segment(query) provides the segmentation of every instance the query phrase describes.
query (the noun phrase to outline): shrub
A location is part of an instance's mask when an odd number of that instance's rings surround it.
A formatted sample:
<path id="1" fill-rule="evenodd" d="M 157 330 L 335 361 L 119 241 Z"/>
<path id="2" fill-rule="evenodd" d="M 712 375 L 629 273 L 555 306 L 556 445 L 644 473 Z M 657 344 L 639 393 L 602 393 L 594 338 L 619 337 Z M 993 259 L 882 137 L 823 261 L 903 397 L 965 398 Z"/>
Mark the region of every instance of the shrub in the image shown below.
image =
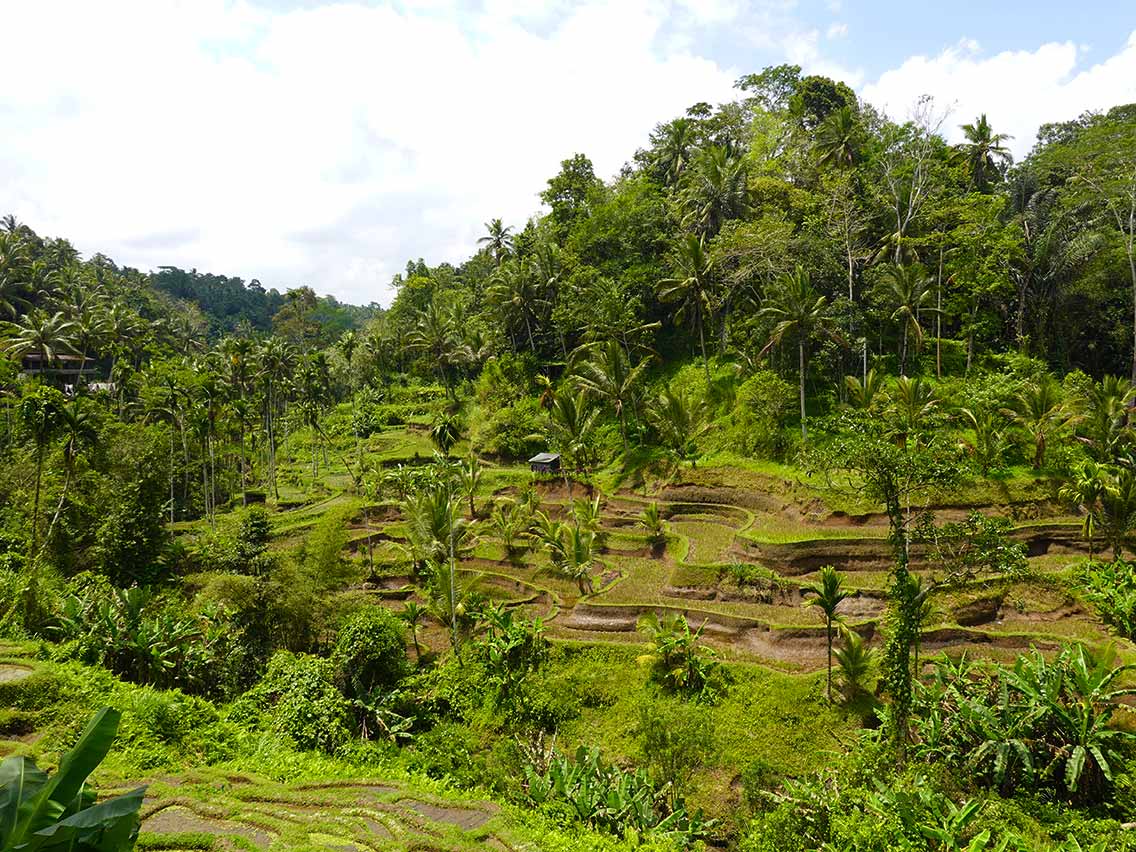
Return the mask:
<path id="1" fill-rule="evenodd" d="M 233 708 L 237 717 L 252 715 L 249 710 L 260 710 L 263 720 L 272 731 L 289 736 L 300 749 L 316 749 L 332 753 L 349 739 L 349 702 L 335 685 L 336 670 L 332 662 L 315 656 L 281 651 L 272 656 L 262 680 Z"/>
<path id="2" fill-rule="evenodd" d="M 545 427 L 545 418 L 537 400 L 526 398 L 516 403 L 494 410 L 491 415 L 476 426 L 473 435 L 473 445 L 478 453 L 509 460 L 526 459 L 545 448 L 547 442 L 543 435 Z"/>
<path id="3" fill-rule="evenodd" d="M 486 362 L 482 371 L 474 384 L 475 395 L 480 406 L 488 410 L 495 410 L 513 405 L 528 396 L 533 376 L 536 371 L 535 359 L 531 354 L 521 355 L 512 355 L 506 354 L 491 358 Z"/>
<path id="4" fill-rule="evenodd" d="M 343 558 L 342 552 L 348 541 L 347 524 L 353 512 L 348 506 L 329 511 L 322 516 L 304 541 L 301 558 L 304 571 L 321 591 L 337 588 L 346 584 L 355 571 Z"/>
<path id="5" fill-rule="evenodd" d="M 648 640 L 648 651 L 638 659 L 642 663 L 650 665 L 652 679 L 668 692 L 703 701 L 714 701 L 723 687 L 724 673 L 712 650 L 701 645 L 700 640 L 703 627 L 691 632 L 685 616 L 675 613 L 668 613 L 661 617 L 652 612 L 640 619 L 638 627 Z"/>
<path id="6" fill-rule="evenodd" d="M 351 421 L 351 428 L 352 434 L 363 440 L 382 430 L 386 420 L 386 416 L 382 404 L 382 394 L 376 389 L 369 387 L 363 387 L 354 397 Z"/>
<path id="7" fill-rule="evenodd" d="M 665 793 L 671 812 L 682 808 L 687 790 L 695 771 L 702 767 L 714 752 L 714 732 L 712 718 L 700 707 L 676 700 L 646 701 L 642 706 L 638 726 L 636 730 L 643 759 L 656 786 Z"/>
<path id="8" fill-rule="evenodd" d="M 267 510 L 261 505 L 252 505 L 247 508 L 241 517 L 236 537 L 235 548 L 236 557 L 243 573 L 259 573 L 257 566 L 258 561 L 266 552 L 271 533 Z"/>
<path id="9" fill-rule="evenodd" d="M 731 448 L 742 454 L 764 458 L 779 458 L 787 449 L 781 433 L 796 396 L 794 389 L 773 371 L 761 370 L 744 382 L 738 389 L 733 409 L 729 419 L 731 425 L 726 436 Z"/>
<path id="10" fill-rule="evenodd" d="M 392 613 L 383 607 L 371 606 L 356 613 L 347 620 L 340 631 L 333 656 L 339 679 L 349 697 L 362 698 L 377 689 L 389 690 L 408 672 L 404 624 Z"/>

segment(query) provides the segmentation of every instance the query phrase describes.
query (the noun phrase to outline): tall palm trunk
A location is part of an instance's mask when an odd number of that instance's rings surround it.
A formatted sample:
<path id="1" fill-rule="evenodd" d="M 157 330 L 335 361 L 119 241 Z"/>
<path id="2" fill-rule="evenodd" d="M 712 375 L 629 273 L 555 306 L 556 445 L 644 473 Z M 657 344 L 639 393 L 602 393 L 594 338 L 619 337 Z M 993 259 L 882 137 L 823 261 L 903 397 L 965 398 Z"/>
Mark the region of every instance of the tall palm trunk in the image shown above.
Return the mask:
<path id="1" fill-rule="evenodd" d="M 699 333 L 700 346 L 707 384 L 708 392 L 711 380 L 708 361 L 706 353 L 704 334 L 704 325 L 702 311 L 700 306 L 697 315 L 697 322 Z"/>
<path id="2" fill-rule="evenodd" d="M 807 429 L 805 395 L 805 346 L 803 338 L 799 342 L 799 396 L 801 428 L 802 439 L 807 441 Z"/>
<path id="3" fill-rule="evenodd" d="M 175 522 L 175 458 L 176 454 L 175 435 L 175 427 L 171 419 L 170 444 L 169 469 L 169 489 L 170 511 L 170 523 L 172 526 Z"/>
<path id="4" fill-rule="evenodd" d="M 833 644 L 832 625 L 832 617 L 826 614 L 826 628 L 827 650 L 827 696 L 830 703 L 832 702 L 832 649 Z"/>
<path id="5" fill-rule="evenodd" d="M 34 491 L 33 514 L 31 536 L 31 544 L 29 552 L 29 562 L 34 571 L 34 563 L 37 557 L 38 537 L 38 523 L 41 497 L 42 475 L 45 451 L 45 444 L 37 441 L 36 464 L 36 470 Z"/>
<path id="6" fill-rule="evenodd" d="M 45 534 L 43 543 L 41 550 L 46 549 L 50 542 L 51 536 L 54 528 L 61 515 L 62 510 L 64 506 L 72 477 L 72 465 L 67 463 L 65 471 L 65 476 L 61 492 L 56 507 Z"/>

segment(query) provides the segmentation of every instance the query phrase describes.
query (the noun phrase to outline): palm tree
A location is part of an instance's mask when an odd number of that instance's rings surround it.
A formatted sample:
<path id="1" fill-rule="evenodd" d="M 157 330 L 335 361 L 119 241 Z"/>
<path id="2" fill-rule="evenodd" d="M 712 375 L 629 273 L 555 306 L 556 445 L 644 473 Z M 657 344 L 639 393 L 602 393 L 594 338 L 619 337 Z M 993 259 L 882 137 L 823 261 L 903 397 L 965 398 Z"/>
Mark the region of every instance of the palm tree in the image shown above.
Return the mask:
<path id="1" fill-rule="evenodd" d="M 972 408 L 961 408 L 960 413 L 975 435 L 973 450 L 983 474 L 988 474 L 990 470 L 1000 464 L 1005 448 L 1005 433 L 994 413 L 986 406 L 976 406 Z"/>
<path id="2" fill-rule="evenodd" d="M 445 308 L 435 299 L 428 304 L 425 309 L 418 314 L 416 324 L 408 342 L 410 349 L 427 355 L 434 366 L 438 376 L 444 385 L 448 396 L 454 395 L 448 368 L 461 362 L 467 352 L 459 332 L 460 325 L 455 313 Z"/>
<path id="3" fill-rule="evenodd" d="M 1022 235 L 1022 250 L 1018 252 L 1011 267 L 1011 277 L 1016 282 L 1017 302 L 1014 332 L 1023 351 L 1028 345 L 1027 320 L 1032 308 L 1034 329 L 1040 336 L 1046 331 L 1052 303 L 1092 257 L 1101 244 L 1101 232 L 1086 226 L 1086 217 L 1074 215 L 1067 209 L 1054 188 L 1039 189 L 1035 178 L 1027 172 L 1015 178 L 1011 188 L 1009 209 Z"/>
<path id="4" fill-rule="evenodd" d="M 827 665 L 827 693 L 829 701 L 832 701 L 833 624 L 837 619 L 837 607 L 849 595 L 842 587 L 842 577 L 833 566 L 823 566 L 820 571 L 820 583 L 802 587 L 802 595 L 813 595 L 806 605 L 819 607 L 824 615 L 826 626 L 826 637 L 828 658 Z"/>
<path id="5" fill-rule="evenodd" d="M 1070 480 L 1060 488 L 1059 499 L 1074 505 L 1085 514 L 1082 526 L 1082 536 L 1089 542 L 1090 560 L 1094 557 L 1094 543 L 1098 522 L 1098 502 L 1104 487 L 1105 472 L 1100 464 L 1090 460 L 1082 463 L 1074 472 Z"/>
<path id="6" fill-rule="evenodd" d="M 664 125 L 654 136 L 652 140 L 655 144 L 654 164 L 661 174 L 666 184 L 673 185 L 679 181 L 689 163 L 695 143 L 695 125 L 691 119 L 680 117 Z"/>
<path id="7" fill-rule="evenodd" d="M 0 314 L 15 317 L 18 313 L 18 306 L 25 303 L 23 296 L 27 286 L 27 269 L 28 259 L 26 242 L 19 234 L 3 229 L 0 233 Z"/>
<path id="8" fill-rule="evenodd" d="M 698 154 L 686 176 L 681 201 L 686 211 L 684 224 L 705 236 L 714 237 L 727 220 L 743 216 L 750 207 L 751 199 L 748 183 L 748 170 L 744 160 L 734 155 L 724 146 L 709 145 Z"/>
<path id="9" fill-rule="evenodd" d="M 49 314 L 39 309 L 35 309 L 24 316 L 22 322 L 8 325 L 11 335 L 3 346 L 15 359 L 20 359 L 29 354 L 35 354 L 38 358 L 38 372 L 42 375 L 47 366 L 55 362 L 60 354 L 71 351 L 75 324 L 67 319 L 62 312 Z"/>
<path id="10" fill-rule="evenodd" d="M 474 519 L 476 515 L 475 506 L 475 495 L 482 476 L 482 466 L 471 450 L 469 456 L 460 465 L 458 469 L 458 478 L 461 490 L 468 501 L 470 520 Z"/>
<path id="11" fill-rule="evenodd" d="M 938 310 L 933 306 L 934 294 L 932 287 L 934 279 L 927 275 L 922 265 L 916 263 L 903 266 L 891 266 L 884 271 L 895 309 L 891 316 L 892 320 L 899 321 L 902 325 L 900 353 L 900 374 L 905 377 L 907 364 L 909 336 L 914 337 L 917 349 L 921 347 L 924 332 L 920 321 L 922 313 L 934 313 Z"/>
<path id="12" fill-rule="evenodd" d="M 988 121 L 985 112 L 974 123 L 961 125 L 966 141 L 960 147 L 971 170 L 973 184 L 979 192 L 987 192 L 991 182 L 1000 179 L 1004 168 L 1012 163 L 1012 156 L 1008 148 L 1003 144 L 1014 137 L 1006 134 L 994 133 Z"/>
<path id="13" fill-rule="evenodd" d="M 598 564 L 599 548 L 596 533 L 577 524 L 567 524 L 549 519 L 538 511 L 536 525 L 537 535 L 544 545 L 550 557 L 550 565 L 548 570 L 576 583 L 581 596 L 591 594 L 593 590 L 592 572 Z"/>
<path id="14" fill-rule="evenodd" d="M 663 446 L 678 461 L 690 461 L 692 468 L 696 467 L 697 453 L 697 440 L 709 430 L 710 424 L 706 416 L 705 406 L 699 401 L 693 400 L 687 392 L 667 385 L 647 414 Z"/>
<path id="15" fill-rule="evenodd" d="M 460 417 L 456 414 L 445 411 L 441 411 L 435 418 L 430 431 L 431 441 L 444 455 L 448 455 L 449 451 L 461 438 L 462 424 Z"/>
<path id="16" fill-rule="evenodd" d="M 503 260 L 512 249 L 514 243 L 511 226 L 504 226 L 501 218 L 495 218 L 485 224 L 487 234 L 477 240 L 479 245 L 485 245 L 493 256 L 496 265 L 500 266 Z"/>
<path id="17" fill-rule="evenodd" d="M 63 435 L 62 457 L 64 470 L 64 478 L 56 508 L 48 525 L 42 547 L 46 548 L 50 543 L 52 532 L 63 510 L 79 456 L 84 449 L 93 448 L 97 443 L 99 437 L 94 415 L 82 404 L 82 398 L 77 398 L 58 409 L 58 427 Z"/>
<path id="18" fill-rule="evenodd" d="M 501 317 L 502 323 L 508 331 L 515 352 L 517 348 L 513 327 L 518 320 L 523 324 L 530 350 L 536 352 L 533 325 L 536 319 L 536 309 L 542 298 L 536 287 L 537 279 L 530 263 L 514 261 L 499 267 L 490 280 L 486 293 L 487 298 Z"/>
<path id="19" fill-rule="evenodd" d="M 704 237 L 687 233 L 679 242 L 674 253 L 676 276 L 659 281 L 657 286 L 658 298 L 663 302 L 678 302 L 679 306 L 674 315 L 675 322 L 679 323 L 688 317 L 697 331 L 701 354 L 708 384 L 710 380 L 709 366 L 706 351 L 704 329 L 707 315 L 713 312 L 712 294 L 713 284 L 713 261 L 710 253 L 706 251 Z"/>
<path id="20" fill-rule="evenodd" d="M 853 375 L 845 375 L 845 385 L 848 396 L 848 403 L 852 408 L 862 411 L 868 411 L 872 409 L 876 401 L 884 397 L 884 376 L 873 368 L 865 373 L 863 380 Z"/>
<path id="21" fill-rule="evenodd" d="M 1136 388 L 1126 379 L 1106 374 L 1099 382 L 1092 385 L 1080 402 L 1080 411 L 1077 419 L 1081 441 L 1089 447 L 1090 452 L 1097 461 L 1108 463 L 1119 457 L 1123 449 L 1132 437 L 1129 419 L 1131 405 L 1136 398 Z"/>
<path id="22" fill-rule="evenodd" d="M 919 432 L 928 416 L 938 407 L 939 401 L 936 397 L 932 386 L 920 377 L 911 378 L 902 376 L 897 379 L 893 400 L 894 410 L 904 435 Z"/>
<path id="23" fill-rule="evenodd" d="M 267 470 L 269 481 L 275 498 L 279 499 L 276 471 L 276 440 L 275 427 L 280 403 L 282 398 L 281 391 L 294 362 L 294 356 L 289 346 L 282 338 L 270 337 L 264 343 L 259 353 L 260 368 L 259 372 L 264 390 L 263 391 L 268 460 Z"/>
<path id="24" fill-rule="evenodd" d="M 1046 374 L 1040 381 L 1028 383 L 1019 393 L 1012 407 L 1005 410 L 1004 414 L 1027 431 L 1034 443 L 1033 470 L 1040 470 L 1043 465 L 1049 437 L 1055 431 L 1061 428 L 1068 418 L 1062 401 L 1060 385 Z"/>
<path id="25" fill-rule="evenodd" d="M 408 601 L 398 617 L 405 622 L 411 634 L 415 652 L 415 659 L 420 660 L 422 655 L 419 640 L 419 627 L 426 614 L 426 609 L 414 601 Z"/>
<path id="26" fill-rule="evenodd" d="M 1119 563 L 1123 555 L 1125 541 L 1130 533 L 1136 526 L 1136 474 L 1128 467 L 1119 467 L 1104 479 L 1098 498 L 1100 508 L 1098 524 L 1106 540 L 1113 550 L 1113 559 Z"/>
<path id="27" fill-rule="evenodd" d="M 589 399 L 584 390 L 575 394 L 561 393 L 554 396 L 548 411 L 548 424 L 552 446 L 559 451 L 569 466 L 576 468 L 587 468 L 592 460 L 591 443 L 599 410 Z"/>
<path id="28" fill-rule="evenodd" d="M 810 340 L 819 333 L 823 333 L 839 342 L 843 342 L 831 324 L 827 299 L 813 288 L 809 275 L 803 268 L 797 267 L 795 271 L 784 276 L 767 288 L 765 303 L 759 315 L 771 317 L 777 321 L 761 354 L 766 354 L 773 346 L 778 345 L 789 335 L 796 336 L 798 344 L 799 398 L 802 438 L 807 440 L 807 422 L 805 402 L 805 381 L 807 373 L 807 351 Z"/>
<path id="29" fill-rule="evenodd" d="M 841 634 L 844 641 L 844 647 L 835 649 L 833 653 L 843 676 L 847 699 L 851 700 L 868 692 L 865 681 L 872 671 L 874 654 L 866 645 L 862 637 L 855 631 L 842 625 Z"/>
<path id="30" fill-rule="evenodd" d="M 627 409 L 632 403 L 636 389 L 648 365 L 646 360 L 632 367 L 618 341 L 609 340 L 601 347 L 587 347 L 582 350 L 592 356 L 578 360 L 573 367 L 580 390 L 610 406 L 619 419 L 625 456 L 628 451 L 627 422 L 626 417 Z"/>
<path id="31" fill-rule="evenodd" d="M 841 169 L 853 167 L 860 159 L 860 133 L 855 114 L 850 106 L 846 105 L 835 110 L 828 115 L 817 129 L 814 147 L 820 166 L 834 166 Z"/>

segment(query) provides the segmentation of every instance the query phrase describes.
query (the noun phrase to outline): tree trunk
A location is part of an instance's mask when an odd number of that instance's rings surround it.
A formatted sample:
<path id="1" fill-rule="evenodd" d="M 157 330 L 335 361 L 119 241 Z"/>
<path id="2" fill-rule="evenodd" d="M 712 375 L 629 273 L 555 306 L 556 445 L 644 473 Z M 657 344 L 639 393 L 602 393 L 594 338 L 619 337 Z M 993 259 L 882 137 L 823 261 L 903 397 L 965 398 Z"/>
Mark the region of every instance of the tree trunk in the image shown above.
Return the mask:
<path id="1" fill-rule="evenodd" d="M 940 246 L 937 286 L 936 342 L 936 378 L 941 380 L 942 376 L 941 347 L 942 331 L 942 278 L 943 250 Z"/>
<path id="2" fill-rule="evenodd" d="M 832 646 L 833 642 L 832 631 L 832 622 L 831 617 L 826 616 L 826 627 L 827 649 L 827 696 L 830 703 L 832 702 Z"/>
<path id="3" fill-rule="evenodd" d="M 802 440 L 807 440 L 807 429 L 805 395 L 805 347 L 803 338 L 799 343 L 799 396 Z"/>
<path id="4" fill-rule="evenodd" d="M 698 309 L 697 320 L 701 352 L 707 384 L 707 391 L 709 391 L 711 381 L 708 360 L 707 360 L 704 336 L 704 323 L 701 308 Z"/>
<path id="5" fill-rule="evenodd" d="M 38 520 L 41 494 L 42 476 L 45 448 L 43 443 L 37 443 L 35 484 L 31 538 L 31 546 L 29 552 L 30 567 L 34 568 L 34 563 L 37 556 L 38 534 Z"/>

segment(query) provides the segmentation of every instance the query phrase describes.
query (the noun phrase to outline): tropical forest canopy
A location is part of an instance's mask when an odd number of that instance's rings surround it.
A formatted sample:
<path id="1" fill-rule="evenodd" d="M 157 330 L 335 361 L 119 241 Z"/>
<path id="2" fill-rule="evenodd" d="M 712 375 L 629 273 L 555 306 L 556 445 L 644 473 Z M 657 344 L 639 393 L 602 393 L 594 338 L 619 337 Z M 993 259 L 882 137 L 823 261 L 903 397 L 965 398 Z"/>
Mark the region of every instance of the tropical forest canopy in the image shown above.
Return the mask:
<path id="1" fill-rule="evenodd" d="M 387 309 L 165 266 L 147 274 L 36 233 L 11 214 L 0 225 L 0 456 L 0 848 L 134 848 L 438 848 L 844 850 L 1136 850 L 1136 726 L 1129 697 L 1136 689 L 1136 301 L 1136 104 L 1046 125 L 1020 162 L 987 115 L 954 117 L 924 98 L 904 118 L 883 115 L 844 84 L 786 64 L 740 78 L 735 101 L 663 120 L 609 181 L 582 152 L 568 156 L 540 192 L 546 212 L 524 223 L 491 218 L 464 263 L 409 261 Z M 82 786 L 99 762 L 95 780 L 127 794 L 95 801 Z"/>

